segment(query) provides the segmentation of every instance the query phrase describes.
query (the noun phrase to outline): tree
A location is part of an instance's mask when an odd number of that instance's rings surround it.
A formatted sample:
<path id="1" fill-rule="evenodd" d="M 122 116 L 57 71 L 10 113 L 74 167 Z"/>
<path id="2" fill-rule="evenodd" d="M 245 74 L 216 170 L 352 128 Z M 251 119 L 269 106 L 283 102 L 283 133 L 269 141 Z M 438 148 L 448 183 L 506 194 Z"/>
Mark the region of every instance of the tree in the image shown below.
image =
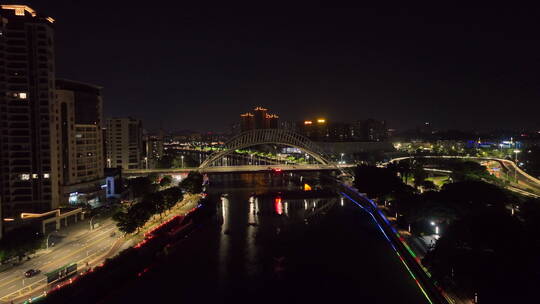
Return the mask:
<path id="1" fill-rule="evenodd" d="M 433 181 L 429 180 L 424 180 L 421 184 L 420 186 L 426 191 L 429 191 L 438 190 L 438 188 Z"/>
<path id="2" fill-rule="evenodd" d="M 144 208 L 145 208 L 147 213 L 151 215 L 158 213 L 161 215 L 166 210 L 165 205 L 164 198 L 162 192 L 156 192 L 154 193 L 150 193 L 145 196 L 140 204 L 143 204 Z"/>
<path id="3" fill-rule="evenodd" d="M 445 287 L 454 282 L 462 290 L 467 292 L 471 297 L 476 291 L 487 303 L 499 303 L 514 302 L 506 300 L 520 296 L 522 290 L 528 287 L 530 279 L 536 276 L 534 267 L 530 267 L 536 258 L 536 251 L 531 248 L 532 243 L 528 240 L 521 223 L 507 212 L 502 212 L 498 210 L 490 210 L 464 217 L 450 225 L 437 243 L 435 249 L 427 254 L 422 263 L 429 266 L 431 274 Z"/>
<path id="4" fill-rule="evenodd" d="M 187 177 L 181 181 L 179 187 L 185 191 L 193 194 L 202 192 L 202 188 L 203 176 L 198 172 L 194 171 L 190 171 Z"/>
<path id="5" fill-rule="evenodd" d="M 119 211 L 113 215 L 113 220 L 115 220 L 117 224 L 118 229 L 126 234 L 129 234 L 134 232 L 137 230 L 138 226 L 134 218 L 132 218 L 124 211 L 121 210 Z"/>
<path id="6" fill-rule="evenodd" d="M 161 187 L 165 187 L 169 186 L 172 182 L 172 176 L 168 175 L 166 175 L 162 177 L 159 183 L 159 184 Z"/>
<path id="7" fill-rule="evenodd" d="M 134 225 L 136 226 L 137 231 L 146 223 L 153 213 L 154 213 L 152 209 L 152 205 L 148 204 L 145 204 L 141 202 L 141 203 L 134 204 L 128 211 L 127 215 L 130 219 L 130 220 L 134 221 Z"/>
<path id="8" fill-rule="evenodd" d="M 481 181 L 464 181 L 446 184 L 445 184 L 439 194 L 441 200 L 460 205 L 470 211 L 477 210 L 489 207 L 500 210 L 504 209 L 509 200 L 507 191 L 495 185 Z"/>
<path id="9" fill-rule="evenodd" d="M 400 189 L 402 184 L 401 180 L 395 175 L 395 172 L 389 169 L 372 166 L 361 165 L 355 168 L 355 186 L 360 192 L 364 192 L 370 197 L 382 197 Z"/>
<path id="10" fill-rule="evenodd" d="M 168 210 L 174 206 L 177 202 L 182 200 L 183 196 L 180 188 L 178 187 L 171 187 L 167 189 L 162 191 L 165 204 L 165 209 Z"/>
<path id="11" fill-rule="evenodd" d="M 459 161 L 450 163 L 450 170 L 452 170 L 452 174 L 450 176 L 454 182 L 463 181 L 476 181 L 478 180 L 493 181 L 497 180 L 489 173 L 485 167 L 478 163 L 473 161 Z"/>
<path id="12" fill-rule="evenodd" d="M 156 189 L 156 185 L 152 182 L 150 178 L 146 177 L 135 177 L 137 178 L 130 179 L 128 180 L 128 184 L 131 191 L 134 197 L 142 197 L 147 194 L 155 191 Z"/>
<path id="13" fill-rule="evenodd" d="M 414 185 L 417 189 L 418 188 L 425 182 L 425 180 L 428 176 L 426 172 L 422 166 L 420 165 L 416 165 L 418 166 L 415 166 L 412 172 L 414 180 Z"/>
<path id="14" fill-rule="evenodd" d="M 408 179 L 412 170 L 411 167 L 410 160 L 406 160 L 408 161 L 402 161 L 398 162 L 397 167 L 397 171 L 400 175 L 400 176 L 405 183 L 408 183 Z"/>

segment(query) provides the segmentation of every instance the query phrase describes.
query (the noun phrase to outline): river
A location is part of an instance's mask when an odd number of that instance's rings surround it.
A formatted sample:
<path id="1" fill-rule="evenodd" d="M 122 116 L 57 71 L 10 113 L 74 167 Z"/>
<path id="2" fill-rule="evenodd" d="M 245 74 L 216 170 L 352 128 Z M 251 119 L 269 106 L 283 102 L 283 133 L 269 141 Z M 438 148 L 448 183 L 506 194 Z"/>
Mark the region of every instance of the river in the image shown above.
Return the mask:
<path id="1" fill-rule="evenodd" d="M 177 250 L 169 255 L 165 262 L 158 262 L 136 282 L 118 286 L 118 290 L 103 303 L 138 303 L 142 302 L 167 303 L 248 303 L 321 303 L 325 302 L 396 303 L 428 303 L 415 282 L 369 215 L 356 205 L 336 193 L 315 190 L 332 188 L 322 182 L 315 173 L 305 176 L 284 174 L 257 173 L 253 174 L 227 174 L 212 176 L 208 199 L 216 205 L 216 216 L 204 222 L 178 246 Z M 307 182 L 314 190 L 300 193 Z"/>

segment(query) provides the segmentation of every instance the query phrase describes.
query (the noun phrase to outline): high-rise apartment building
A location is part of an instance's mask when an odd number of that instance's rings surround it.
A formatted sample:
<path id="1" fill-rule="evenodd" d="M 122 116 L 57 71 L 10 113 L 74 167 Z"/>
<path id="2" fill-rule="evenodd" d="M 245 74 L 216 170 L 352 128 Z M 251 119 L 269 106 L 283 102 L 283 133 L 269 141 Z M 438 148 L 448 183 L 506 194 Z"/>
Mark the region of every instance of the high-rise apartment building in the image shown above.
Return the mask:
<path id="1" fill-rule="evenodd" d="M 257 129 L 264 129 L 268 128 L 267 115 L 268 117 L 267 109 L 262 107 L 256 107 L 254 110 L 254 128 Z"/>
<path id="2" fill-rule="evenodd" d="M 53 107 L 55 116 L 55 128 L 57 140 L 58 156 L 58 176 L 61 187 L 62 203 L 76 204 L 94 202 L 104 198 L 104 190 L 100 187 L 103 183 L 104 171 L 102 131 L 103 123 L 101 87 L 80 82 L 57 79 L 56 84 L 56 100 Z"/>
<path id="3" fill-rule="evenodd" d="M 36 212 L 47 211 L 58 206 L 59 200 L 56 146 L 58 145 L 54 133 L 54 123 L 51 119 L 51 113 L 55 97 L 55 68 L 53 19 L 39 14 L 30 7 L 22 5 L 0 5 L 0 12 L 0 199 L 3 217 L 16 217 L 22 212 Z"/>
<path id="4" fill-rule="evenodd" d="M 242 132 L 254 129 L 255 125 L 254 115 L 253 114 L 248 112 L 240 115 L 241 119 L 240 126 L 241 133 Z"/>
<path id="5" fill-rule="evenodd" d="M 160 129 L 157 134 L 152 135 L 148 134 L 144 136 L 145 152 L 144 161 L 142 165 L 146 168 L 152 169 L 157 168 L 159 160 L 163 157 L 164 153 L 164 131 Z"/>
<path id="6" fill-rule="evenodd" d="M 139 169 L 143 164 L 143 155 L 144 153 L 142 135 L 142 121 L 129 117 L 124 118 L 112 118 L 107 120 L 106 129 L 107 136 L 106 141 L 107 161 L 107 167 L 113 168 L 116 167 L 120 167 L 123 169 Z"/>
<path id="7" fill-rule="evenodd" d="M 327 140 L 329 135 L 328 132 L 328 124 L 326 118 L 318 118 L 314 120 L 306 120 L 301 124 L 299 129 L 302 134 L 315 141 Z"/>
<path id="8" fill-rule="evenodd" d="M 268 113 L 268 109 L 261 107 L 254 108 L 253 113 L 248 112 L 240 115 L 241 120 L 240 121 L 240 128 L 241 132 L 247 131 L 255 129 L 260 129 L 279 128 L 278 115 Z"/>

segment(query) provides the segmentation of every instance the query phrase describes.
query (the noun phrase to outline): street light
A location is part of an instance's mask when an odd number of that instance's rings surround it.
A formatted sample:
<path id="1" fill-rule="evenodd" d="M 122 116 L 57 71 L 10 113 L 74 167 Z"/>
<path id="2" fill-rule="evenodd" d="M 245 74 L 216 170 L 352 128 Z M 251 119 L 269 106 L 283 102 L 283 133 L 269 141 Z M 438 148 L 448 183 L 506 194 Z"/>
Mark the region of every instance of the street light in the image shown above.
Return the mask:
<path id="1" fill-rule="evenodd" d="M 90 223 L 90 230 L 93 230 L 93 219 L 96 215 L 97 216 L 97 215 L 98 214 L 94 215 L 90 218 L 89 225 Z"/>
<path id="2" fill-rule="evenodd" d="M 148 169 L 148 158 L 146 157 L 144 157 L 145 165 L 145 169 Z"/>
<path id="3" fill-rule="evenodd" d="M 184 165 L 184 157 L 182 154 L 181 159 L 181 166 L 183 169 Z"/>
<path id="4" fill-rule="evenodd" d="M 515 179 L 514 177 L 516 184 L 517 182 L 517 174 L 518 158 L 518 153 L 522 152 L 521 151 L 517 149 L 513 150 L 513 151 L 515 154 L 515 164 L 516 168 L 514 168 L 514 173 L 515 173 L 514 175 Z"/>
<path id="5" fill-rule="evenodd" d="M 340 163 L 343 163 L 343 159 L 344 153 L 341 153 L 341 158 Z"/>

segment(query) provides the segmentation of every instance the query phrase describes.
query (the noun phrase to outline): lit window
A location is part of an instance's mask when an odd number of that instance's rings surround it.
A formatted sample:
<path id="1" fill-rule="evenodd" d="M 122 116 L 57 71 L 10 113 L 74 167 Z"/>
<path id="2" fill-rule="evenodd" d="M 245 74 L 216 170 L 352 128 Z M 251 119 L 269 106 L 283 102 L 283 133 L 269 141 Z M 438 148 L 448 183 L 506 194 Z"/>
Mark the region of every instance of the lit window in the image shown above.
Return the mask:
<path id="1" fill-rule="evenodd" d="M 32 177 L 33 179 L 37 179 L 38 178 L 38 174 L 34 173 L 33 175 L 32 173 Z"/>
<path id="2" fill-rule="evenodd" d="M 23 92 L 22 92 L 18 94 L 18 97 L 21 99 L 26 99 L 27 97 L 27 93 Z"/>
<path id="3" fill-rule="evenodd" d="M 44 178 L 47 179 L 51 176 L 50 175 L 49 173 L 44 173 Z"/>
<path id="4" fill-rule="evenodd" d="M 30 174 L 21 174 L 21 180 L 29 180 L 30 178 Z"/>

